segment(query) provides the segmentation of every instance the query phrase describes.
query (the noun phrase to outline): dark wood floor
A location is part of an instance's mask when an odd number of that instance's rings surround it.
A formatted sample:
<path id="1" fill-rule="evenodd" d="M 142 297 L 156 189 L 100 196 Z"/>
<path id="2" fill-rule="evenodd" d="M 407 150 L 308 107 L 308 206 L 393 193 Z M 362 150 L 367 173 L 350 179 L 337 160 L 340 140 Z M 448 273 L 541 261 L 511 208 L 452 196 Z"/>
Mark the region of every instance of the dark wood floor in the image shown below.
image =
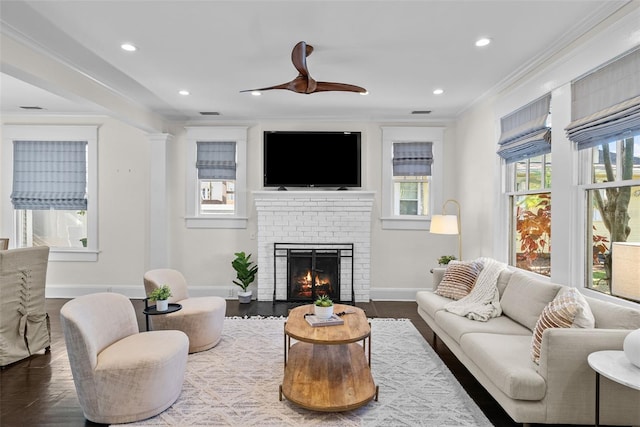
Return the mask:
<path id="1" fill-rule="evenodd" d="M 52 344 L 50 352 L 36 355 L 7 366 L 0 371 L 0 427 L 42 426 L 60 426 L 68 427 L 97 425 L 86 420 L 79 405 L 70 370 L 59 319 L 59 310 L 67 299 L 47 299 L 46 305 L 51 321 Z M 484 389 L 457 360 L 440 340 L 434 349 L 494 425 L 502 427 L 519 426 L 510 418 Z M 433 333 L 417 313 L 416 302 L 381 302 L 357 303 L 371 318 L 409 318 L 433 348 Z M 227 305 L 227 316 L 287 316 L 288 304 L 253 301 L 251 304 L 239 304 L 234 300 L 228 300 Z M 145 320 L 142 310 L 144 306 L 143 300 L 132 300 L 137 312 L 140 330 L 145 330 Z"/>

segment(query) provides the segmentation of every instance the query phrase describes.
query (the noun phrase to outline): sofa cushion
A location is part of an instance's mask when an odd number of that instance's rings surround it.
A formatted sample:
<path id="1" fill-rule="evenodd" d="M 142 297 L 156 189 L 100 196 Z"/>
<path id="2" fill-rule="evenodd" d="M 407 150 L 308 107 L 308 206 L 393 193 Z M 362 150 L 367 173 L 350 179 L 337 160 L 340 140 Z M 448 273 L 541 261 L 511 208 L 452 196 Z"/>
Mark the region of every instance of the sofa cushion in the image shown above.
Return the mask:
<path id="1" fill-rule="evenodd" d="M 478 367 L 492 382 L 498 388 L 509 397 L 513 399 L 535 401 L 543 399 L 546 393 L 546 383 L 543 377 L 538 374 L 536 370 L 537 366 L 531 360 L 530 356 L 531 336 L 523 335 L 511 335 L 487 333 L 466 333 L 462 338 L 460 342 L 462 350 L 470 356 Z"/>
<path id="2" fill-rule="evenodd" d="M 611 329 L 636 329 L 640 328 L 640 310 L 615 304 L 597 299 L 585 297 L 590 306 L 594 316 L 596 328 Z"/>
<path id="3" fill-rule="evenodd" d="M 451 261 L 447 266 L 444 275 L 437 288 L 435 293 L 441 296 L 457 300 L 461 299 L 469 293 L 473 287 L 478 276 L 483 267 L 482 263 L 475 261 Z"/>
<path id="4" fill-rule="evenodd" d="M 567 328 L 574 327 L 593 328 L 595 323 L 588 304 L 582 295 L 574 288 L 565 287 L 559 291 L 557 296 L 544 308 L 536 324 L 533 334 L 531 353 L 532 359 L 535 363 L 539 363 L 540 355 L 540 349 L 543 331 L 549 328 Z"/>
<path id="5" fill-rule="evenodd" d="M 443 310 L 445 305 L 452 301 L 451 299 L 440 296 L 431 291 L 418 291 L 416 294 L 416 301 L 419 307 L 427 313 L 430 317 L 434 318 L 437 311 Z"/>
<path id="6" fill-rule="evenodd" d="M 527 336 L 530 342 L 531 336 L 531 331 L 514 321 L 505 316 L 500 316 L 492 318 L 485 322 L 479 322 L 444 310 L 440 310 L 435 315 L 435 319 L 439 326 L 452 338 L 459 343 L 463 334 L 481 332 L 511 335 L 522 335 Z"/>
<path id="7" fill-rule="evenodd" d="M 504 314 L 533 331 L 540 315 L 545 306 L 555 297 L 562 286 L 537 279 L 516 270 L 512 275 L 500 301 L 501 306 Z"/>

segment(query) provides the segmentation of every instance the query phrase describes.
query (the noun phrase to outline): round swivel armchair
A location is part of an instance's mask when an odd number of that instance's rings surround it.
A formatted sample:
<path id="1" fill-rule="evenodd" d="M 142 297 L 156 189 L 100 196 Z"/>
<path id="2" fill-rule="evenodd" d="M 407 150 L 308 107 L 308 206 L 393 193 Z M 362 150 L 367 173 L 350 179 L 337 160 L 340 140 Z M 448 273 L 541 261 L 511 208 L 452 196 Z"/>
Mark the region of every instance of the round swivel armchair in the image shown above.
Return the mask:
<path id="1" fill-rule="evenodd" d="M 172 295 L 169 299 L 169 303 L 177 303 L 182 305 L 182 309 L 178 311 L 164 315 L 151 316 L 151 326 L 153 330 L 169 330 L 173 329 L 182 331 L 189 337 L 189 353 L 200 352 L 211 348 L 218 344 L 222 336 L 223 325 L 226 312 L 226 300 L 217 296 L 190 297 L 185 277 L 179 271 L 172 269 L 155 269 L 145 272 L 144 277 L 144 283 L 146 295 L 150 294 L 153 290 L 166 284 L 170 287 Z"/>

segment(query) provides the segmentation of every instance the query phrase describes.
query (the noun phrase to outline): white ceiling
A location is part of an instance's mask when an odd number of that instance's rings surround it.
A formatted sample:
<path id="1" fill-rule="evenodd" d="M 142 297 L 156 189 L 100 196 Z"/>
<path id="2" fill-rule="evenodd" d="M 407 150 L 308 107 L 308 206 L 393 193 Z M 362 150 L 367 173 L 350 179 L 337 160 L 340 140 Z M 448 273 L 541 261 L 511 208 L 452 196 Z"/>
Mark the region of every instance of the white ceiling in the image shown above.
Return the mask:
<path id="1" fill-rule="evenodd" d="M 584 34 L 627 2 L 623 0 L 504 0 L 324 1 L 218 0 L 40 1 L 0 0 L 0 29 L 4 35 L 16 39 L 88 76 L 131 103 L 170 119 L 200 120 L 202 111 L 220 112 L 219 120 L 317 119 L 332 120 L 416 120 L 413 110 L 432 110 L 428 116 L 418 116 L 419 120 L 451 120 L 483 97 L 501 90 Z M 0 104 L 2 114 L 30 113 L 19 106 L 40 106 L 48 113 L 94 113 L 104 111 L 106 104 L 91 96 L 67 98 L 65 90 L 57 90 L 54 84 L 31 78 L 30 70 L 20 70 L 2 63 Z M 368 96 L 345 92 L 326 92 L 307 95 L 281 90 L 266 91 L 259 98 L 239 91 L 287 82 L 297 75 L 290 58 L 293 46 L 303 40 L 316 48 L 307 61 L 312 78 L 358 85 L 370 91 Z M 492 38 L 492 43 L 482 49 L 473 44 L 481 36 Z M 140 48 L 134 53 L 124 52 L 119 45 L 129 41 Z M 179 89 L 188 89 L 192 95 L 180 96 Z M 438 96 L 432 93 L 437 87 L 446 91 Z"/>

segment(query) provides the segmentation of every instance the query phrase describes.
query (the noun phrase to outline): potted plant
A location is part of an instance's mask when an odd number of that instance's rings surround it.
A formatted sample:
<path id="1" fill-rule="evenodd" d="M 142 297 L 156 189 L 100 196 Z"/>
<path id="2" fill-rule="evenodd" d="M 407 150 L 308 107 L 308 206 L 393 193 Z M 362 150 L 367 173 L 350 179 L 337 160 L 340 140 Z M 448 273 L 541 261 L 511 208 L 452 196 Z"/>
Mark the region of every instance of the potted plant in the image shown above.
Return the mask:
<path id="1" fill-rule="evenodd" d="M 438 260 L 438 264 L 441 266 L 447 265 L 450 261 L 458 259 L 455 256 L 451 255 L 442 255 Z"/>
<path id="2" fill-rule="evenodd" d="M 165 284 L 165 285 L 155 289 L 149 294 L 148 298 L 152 301 L 156 301 L 156 311 L 167 311 L 168 307 L 168 298 L 172 296 L 172 294 L 169 286 Z"/>
<path id="3" fill-rule="evenodd" d="M 233 283 L 239 286 L 243 290 L 238 293 L 238 299 L 240 303 L 250 303 L 252 294 L 250 290 L 247 289 L 255 279 L 259 267 L 250 260 L 251 254 L 246 255 L 243 251 L 233 254 L 237 257 L 231 262 L 232 266 L 236 272 L 237 280 L 233 280 Z"/>
<path id="4" fill-rule="evenodd" d="M 333 301 L 329 297 L 329 296 L 325 294 L 318 297 L 314 303 L 314 313 L 317 317 L 322 319 L 326 319 L 330 318 L 333 314 Z"/>

